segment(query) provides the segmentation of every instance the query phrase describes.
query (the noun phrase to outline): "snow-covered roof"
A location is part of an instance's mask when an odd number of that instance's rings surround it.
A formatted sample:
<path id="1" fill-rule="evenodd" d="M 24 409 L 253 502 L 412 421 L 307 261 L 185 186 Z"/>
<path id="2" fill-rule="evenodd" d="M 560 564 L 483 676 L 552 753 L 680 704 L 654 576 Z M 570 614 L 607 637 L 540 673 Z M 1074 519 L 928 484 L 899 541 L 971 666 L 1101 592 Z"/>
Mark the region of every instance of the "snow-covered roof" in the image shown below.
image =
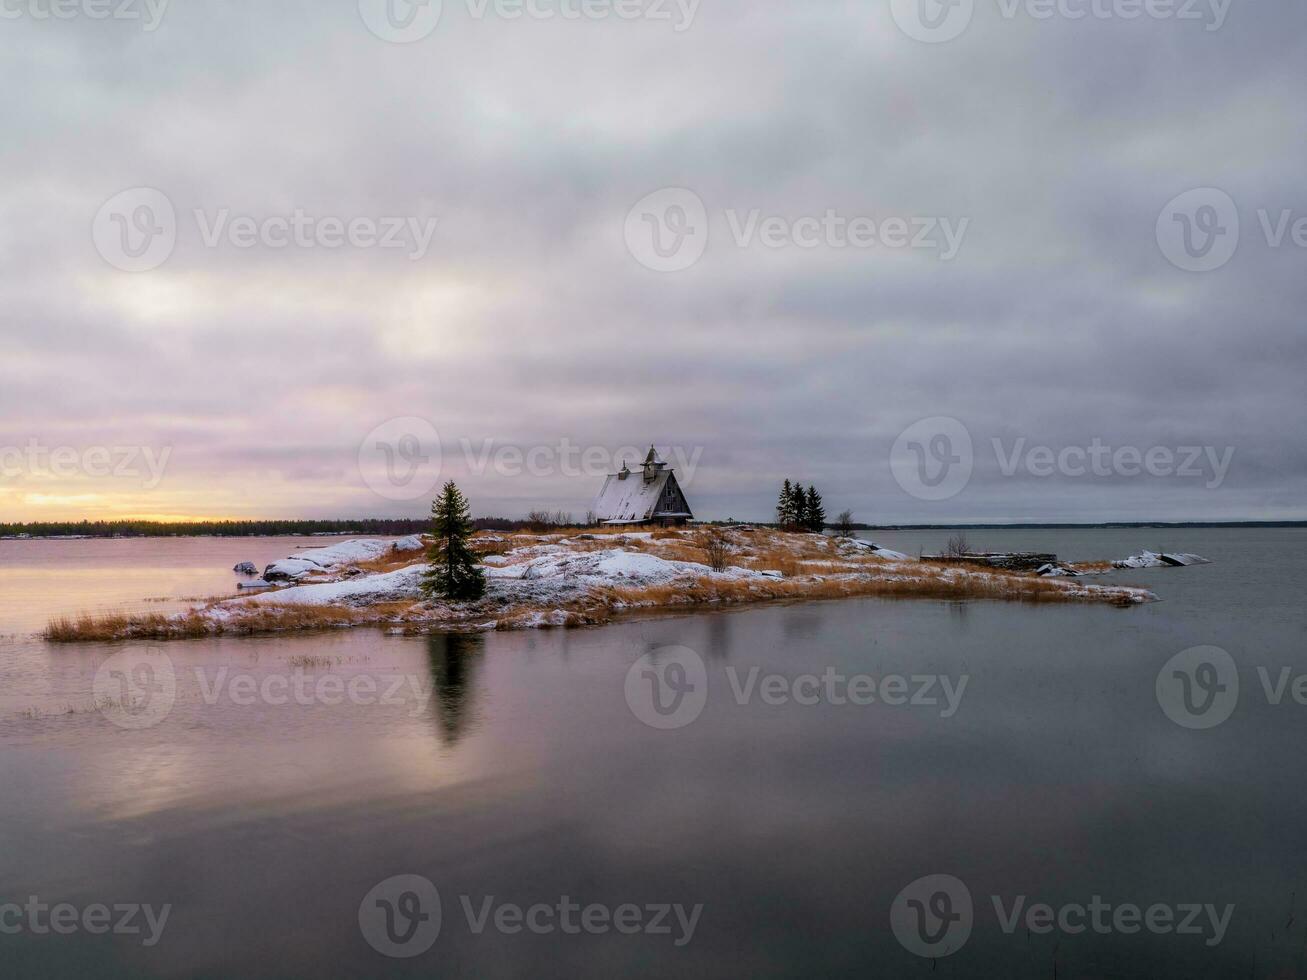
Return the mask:
<path id="1" fill-rule="evenodd" d="M 687 509 L 657 510 L 658 506 L 669 483 L 676 483 L 672 472 L 651 447 L 649 454 L 640 469 L 629 470 L 624 463 L 621 471 L 608 476 L 592 508 L 598 520 L 607 523 L 639 522 L 659 518 L 689 518 L 693 516 Z M 683 494 L 678 493 L 677 497 L 683 500 Z"/>
<path id="2" fill-rule="evenodd" d="M 593 508 L 598 519 L 602 521 L 639 521 L 651 519 L 671 472 L 665 469 L 656 473 L 650 482 L 645 481 L 642 471 L 627 471 L 625 478 L 620 474 L 609 474 Z"/>

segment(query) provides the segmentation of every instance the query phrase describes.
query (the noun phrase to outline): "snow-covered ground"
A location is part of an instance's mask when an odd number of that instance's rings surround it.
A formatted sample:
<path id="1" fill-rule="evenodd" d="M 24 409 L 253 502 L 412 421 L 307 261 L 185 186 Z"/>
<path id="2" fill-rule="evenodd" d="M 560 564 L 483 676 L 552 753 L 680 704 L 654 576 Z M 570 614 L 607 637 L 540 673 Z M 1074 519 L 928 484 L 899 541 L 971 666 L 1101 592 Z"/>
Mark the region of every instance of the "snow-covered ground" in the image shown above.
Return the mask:
<path id="1" fill-rule="evenodd" d="M 308 549 L 271 563 L 264 569 L 263 578 L 268 581 L 297 581 L 308 576 L 332 572 L 352 564 L 381 558 L 392 552 L 419 552 L 425 547 L 420 534 L 397 539 L 350 539 L 327 546 Z"/>
<path id="2" fill-rule="evenodd" d="M 417 563 L 392 572 L 360 576 L 339 581 L 300 585 L 228 601 L 219 606 L 233 608 L 239 603 L 252 605 L 363 606 L 396 601 L 420 599 L 420 578 L 426 567 L 424 563 Z"/>
<path id="3" fill-rule="evenodd" d="M 763 573 L 739 567 L 731 567 L 717 574 L 704 564 L 666 559 L 650 554 L 613 548 L 594 552 L 568 552 L 564 549 L 521 563 L 487 569 L 487 576 L 503 579 L 583 578 L 593 580 L 596 584 L 619 585 L 627 584 L 642 585 L 662 584 L 688 576 L 718 576 L 735 579 L 760 578 Z"/>
<path id="4" fill-rule="evenodd" d="M 488 593 L 477 604 L 422 602 L 423 540 L 417 536 L 400 540 L 356 539 L 306 551 L 270 565 L 297 579 L 311 579 L 279 590 L 221 601 L 205 611 L 217 621 L 229 621 L 265 607 L 313 607 L 362 610 L 388 603 L 410 603 L 414 612 L 404 622 L 455 622 L 487 629 L 507 623 L 517 627 L 559 625 L 569 622 L 577 610 L 603 602 L 613 609 L 668 601 L 640 595 L 641 589 L 680 584 L 688 591 L 742 585 L 734 594 L 762 599 L 776 596 L 769 584 L 784 579 L 812 583 L 814 595 L 822 583 L 848 584 L 849 594 L 875 592 L 875 582 L 891 586 L 934 580 L 982 595 L 1013 580 L 997 571 L 930 566 L 867 541 L 759 531 L 731 535 L 728 551 L 733 563 L 721 571 L 671 555 L 692 545 L 694 537 L 636 532 L 623 535 L 486 535 L 477 539 L 484 546 L 518 545 L 484 559 Z M 1146 590 L 1120 586 L 1085 585 L 1069 581 L 1052 583 L 1070 598 L 1136 603 L 1157 598 Z M 413 553 L 413 564 L 391 571 L 364 575 L 349 566 L 391 554 L 396 550 Z M 789 553 L 788 575 L 764 565 Z"/>
<path id="5" fill-rule="evenodd" d="M 850 553 L 865 552 L 887 560 L 898 561 L 905 561 L 910 560 L 908 555 L 878 546 L 872 542 L 855 538 L 842 538 L 839 545 L 840 550 L 846 554 Z"/>
<path id="6" fill-rule="evenodd" d="M 703 564 L 665 559 L 643 553 L 612 549 L 590 552 L 569 552 L 564 547 L 545 545 L 549 553 L 510 565 L 485 565 L 489 594 L 500 600 L 540 603 L 559 602 L 577 598 L 598 586 L 649 586 L 702 577 L 736 580 L 763 579 L 775 574 L 734 567 L 718 574 Z M 355 577 L 341 581 L 305 584 L 222 603 L 228 608 L 240 604 L 329 606 L 334 605 L 361 606 L 421 598 L 420 581 L 426 564 L 419 562 L 396 571 Z M 531 555 L 541 550 L 540 546 L 521 549 Z"/>

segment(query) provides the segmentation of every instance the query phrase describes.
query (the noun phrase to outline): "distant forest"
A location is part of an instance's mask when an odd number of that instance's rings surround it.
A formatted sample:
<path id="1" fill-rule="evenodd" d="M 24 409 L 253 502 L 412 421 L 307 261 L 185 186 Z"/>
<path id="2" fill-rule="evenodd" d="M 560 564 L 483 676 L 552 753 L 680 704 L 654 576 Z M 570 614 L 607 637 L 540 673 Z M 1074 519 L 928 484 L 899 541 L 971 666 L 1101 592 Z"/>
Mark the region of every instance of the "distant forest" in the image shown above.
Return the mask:
<path id="1" fill-rule="evenodd" d="M 430 531 L 431 522 L 429 518 L 301 520 L 199 521 L 195 522 L 111 521 L 0 523 L 0 538 L 31 537 L 92 537 L 96 538 L 206 536 L 235 537 L 264 536 L 301 536 L 347 534 L 370 535 L 404 535 Z M 533 515 L 525 520 L 489 517 L 473 519 L 475 529 L 500 530 L 540 529 L 565 525 L 543 515 Z"/>

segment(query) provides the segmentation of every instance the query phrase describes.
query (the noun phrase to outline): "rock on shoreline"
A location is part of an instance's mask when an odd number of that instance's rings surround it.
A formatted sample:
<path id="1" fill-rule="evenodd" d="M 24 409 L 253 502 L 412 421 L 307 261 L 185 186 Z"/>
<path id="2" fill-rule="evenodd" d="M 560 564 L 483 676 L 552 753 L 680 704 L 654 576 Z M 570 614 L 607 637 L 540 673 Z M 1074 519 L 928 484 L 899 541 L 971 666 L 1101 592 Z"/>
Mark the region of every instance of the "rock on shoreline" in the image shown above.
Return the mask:
<path id="1" fill-rule="evenodd" d="M 397 540 L 381 539 L 352 539 L 327 546 L 308 549 L 295 555 L 272 562 L 264 569 L 263 578 L 270 582 L 297 582 L 309 576 L 319 576 L 361 561 L 373 561 L 395 552 L 421 552 L 425 546 L 420 535 L 411 535 Z"/>
<path id="2" fill-rule="evenodd" d="M 1154 553 L 1147 550 L 1138 555 L 1112 562 L 1113 568 L 1128 569 L 1155 568 L 1160 567 L 1180 567 L 1211 563 L 1211 560 L 1194 554 L 1184 553 Z"/>

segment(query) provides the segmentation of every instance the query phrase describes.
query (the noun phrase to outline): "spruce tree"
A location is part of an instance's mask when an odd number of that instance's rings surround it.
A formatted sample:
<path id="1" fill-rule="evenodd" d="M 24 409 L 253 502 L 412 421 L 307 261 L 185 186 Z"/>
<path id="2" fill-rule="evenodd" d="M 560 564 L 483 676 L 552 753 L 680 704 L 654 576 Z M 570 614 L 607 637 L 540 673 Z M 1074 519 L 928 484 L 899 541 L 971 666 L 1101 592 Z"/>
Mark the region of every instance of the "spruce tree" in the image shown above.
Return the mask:
<path id="1" fill-rule="evenodd" d="M 427 553 L 429 566 L 422 578 L 422 590 L 427 597 L 460 600 L 476 600 L 484 594 L 486 586 L 484 575 L 467 543 L 472 531 L 468 502 L 453 481 L 445 483 L 440 495 L 432 504 L 433 534 L 435 539 Z"/>
<path id="2" fill-rule="evenodd" d="M 804 525 L 808 530 L 820 533 L 824 530 L 826 517 L 822 498 L 813 485 L 809 485 L 806 497 L 805 506 Z"/>
<path id="3" fill-rule="evenodd" d="M 807 519 L 807 500 L 801 483 L 796 480 L 793 484 L 793 491 L 791 509 L 792 518 L 790 523 L 793 528 L 797 529 L 806 527 Z"/>
<path id="4" fill-rule="evenodd" d="M 787 528 L 793 521 L 793 488 L 788 477 L 784 482 L 778 500 L 776 511 L 776 521 L 781 529 Z"/>

